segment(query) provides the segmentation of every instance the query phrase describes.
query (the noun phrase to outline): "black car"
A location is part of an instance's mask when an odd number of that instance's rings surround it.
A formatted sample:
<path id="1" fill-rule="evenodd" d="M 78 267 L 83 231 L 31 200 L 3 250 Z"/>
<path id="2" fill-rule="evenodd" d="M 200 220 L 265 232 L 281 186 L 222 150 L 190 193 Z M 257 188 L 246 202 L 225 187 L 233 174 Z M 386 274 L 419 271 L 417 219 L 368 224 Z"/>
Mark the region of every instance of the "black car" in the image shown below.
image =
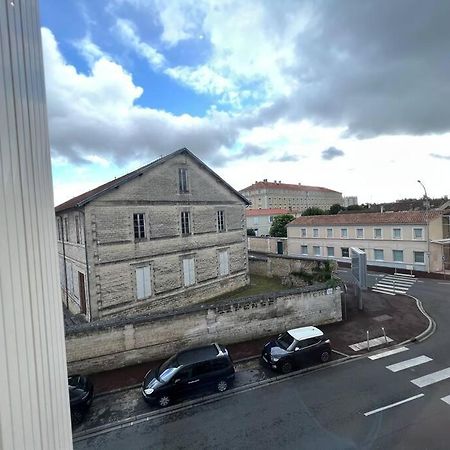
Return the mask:
<path id="1" fill-rule="evenodd" d="M 79 375 L 75 375 L 68 377 L 68 382 L 72 423 L 79 424 L 92 403 L 93 397 L 93 384 L 87 377 Z"/>
<path id="2" fill-rule="evenodd" d="M 330 361 L 331 355 L 331 349 L 330 340 L 325 337 L 322 331 L 317 328 L 312 326 L 308 326 L 289 330 L 287 332 L 280 334 L 276 340 L 268 342 L 264 347 L 261 357 L 263 363 L 273 369 L 283 373 L 287 373 L 296 368 L 302 367 L 306 364 L 314 360 L 324 362 Z"/>
<path id="3" fill-rule="evenodd" d="M 162 407 L 168 406 L 175 399 L 191 395 L 203 389 L 213 389 L 223 393 L 233 382 L 235 375 L 234 366 L 226 348 L 218 344 L 212 344 L 207 346 L 199 347 L 183 351 L 173 356 L 156 369 L 150 371 L 146 374 L 142 386 L 142 394 L 145 400 L 151 403 L 155 403 Z"/>

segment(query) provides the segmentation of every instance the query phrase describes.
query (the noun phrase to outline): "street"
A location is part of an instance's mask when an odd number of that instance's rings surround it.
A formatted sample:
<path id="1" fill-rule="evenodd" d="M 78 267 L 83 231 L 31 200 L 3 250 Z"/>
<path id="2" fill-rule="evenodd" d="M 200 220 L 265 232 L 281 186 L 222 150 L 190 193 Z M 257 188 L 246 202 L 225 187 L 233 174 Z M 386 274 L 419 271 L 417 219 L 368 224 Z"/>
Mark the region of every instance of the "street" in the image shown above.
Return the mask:
<path id="1" fill-rule="evenodd" d="M 175 413 L 150 417 L 87 439 L 75 440 L 74 448 L 78 449 L 215 448 L 375 448 L 448 448 L 450 433 L 447 429 L 450 406 L 446 397 L 450 395 L 450 356 L 445 343 L 449 341 L 450 334 L 447 325 L 450 319 L 450 282 L 422 279 L 411 286 L 408 293 L 420 299 L 428 313 L 435 319 L 437 326 L 435 334 L 423 342 L 406 344 L 402 351 L 372 360 L 367 356 L 336 366 L 253 387 L 236 393 L 231 392 L 225 396 L 211 402 L 184 408 Z"/>

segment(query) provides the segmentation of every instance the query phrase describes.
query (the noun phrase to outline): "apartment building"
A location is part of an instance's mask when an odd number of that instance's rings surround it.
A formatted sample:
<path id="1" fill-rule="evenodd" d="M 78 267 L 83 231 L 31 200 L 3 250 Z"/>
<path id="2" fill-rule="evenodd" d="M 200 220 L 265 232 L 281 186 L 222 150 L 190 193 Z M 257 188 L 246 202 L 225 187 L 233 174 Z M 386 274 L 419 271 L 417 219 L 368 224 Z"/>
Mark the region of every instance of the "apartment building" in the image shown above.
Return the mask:
<path id="1" fill-rule="evenodd" d="M 274 217 L 285 214 L 292 214 L 292 211 L 285 209 L 275 208 L 270 209 L 246 209 L 246 217 L 247 229 L 251 229 L 255 231 L 255 236 L 269 236 L 272 224 Z"/>
<path id="2" fill-rule="evenodd" d="M 343 204 L 343 200 L 342 193 L 324 187 L 308 186 L 300 184 L 287 184 L 280 181 L 269 182 L 266 178 L 262 181 L 258 181 L 239 192 L 251 202 L 250 209 L 268 209 L 277 208 L 286 209 L 293 212 L 301 212 L 310 207 L 315 207 L 326 210 L 330 208 L 333 204 Z"/>
<path id="3" fill-rule="evenodd" d="M 434 271 L 439 272 L 447 268 L 450 261 L 450 228 L 449 223 L 450 211 L 432 210 L 428 211 L 415 211 L 343 214 L 299 217 L 287 226 L 288 246 L 288 255 L 293 256 L 329 258 L 341 261 L 350 261 L 349 247 L 358 247 L 366 252 L 369 265 L 421 271 Z"/>
<path id="4" fill-rule="evenodd" d="M 248 201 L 187 149 L 182 149 L 70 200 L 56 207 L 57 232 L 62 294 L 63 301 L 74 312 L 83 314 L 90 320 L 111 316 L 171 310 L 210 298 L 248 284 L 248 265 L 245 211 Z"/>

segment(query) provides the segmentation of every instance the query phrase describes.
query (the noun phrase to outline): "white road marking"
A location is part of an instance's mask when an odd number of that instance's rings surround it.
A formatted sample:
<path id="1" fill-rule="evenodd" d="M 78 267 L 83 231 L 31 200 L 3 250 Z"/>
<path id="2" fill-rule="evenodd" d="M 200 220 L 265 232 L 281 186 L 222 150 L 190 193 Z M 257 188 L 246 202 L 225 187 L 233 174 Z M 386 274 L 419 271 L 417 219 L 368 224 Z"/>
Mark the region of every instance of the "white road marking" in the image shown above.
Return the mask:
<path id="1" fill-rule="evenodd" d="M 424 387 L 444 380 L 450 378 L 450 368 L 447 368 L 442 370 L 411 380 L 412 383 L 419 387 Z"/>
<path id="2" fill-rule="evenodd" d="M 438 282 L 438 284 L 443 285 L 450 285 L 450 282 Z"/>
<path id="3" fill-rule="evenodd" d="M 422 393 L 417 395 L 400 401 L 368 412 L 364 413 L 366 417 L 384 410 L 389 409 L 413 400 L 423 397 L 425 395 Z"/>
<path id="4" fill-rule="evenodd" d="M 415 278 L 415 275 L 402 273 L 396 273 L 395 276 L 398 276 L 411 278 Z"/>
<path id="5" fill-rule="evenodd" d="M 424 281 L 418 280 L 417 279 L 417 283 L 424 283 Z"/>
<path id="6" fill-rule="evenodd" d="M 393 372 L 397 372 L 403 370 L 432 361 L 432 360 L 433 359 L 423 355 L 418 357 L 407 360 L 387 366 L 385 367 L 389 370 Z"/>
<path id="7" fill-rule="evenodd" d="M 441 400 L 450 405 L 450 395 L 449 395 L 447 396 L 446 396 L 442 398 L 441 399 Z"/>
<path id="8" fill-rule="evenodd" d="M 395 294 L 389 291 L 380 290 L 375 288 L 372 288 L 372 291 L 381 293 L 389 295 L 394 296 Z"/>
<path id="9" fill-rule="evenodd" d="M 410 349 L 406 348 L 408 347 L 399 347 L 397 348 L 379 353 L 368 357 L 371 360 L 375 360 L 399 353 Z"/>
<path id="10" fill-rule="evenodd" d="M 393 342 L 393 339 L 386 337 L 386 340 L 384 336 L 380 337 L 374 338 L 369 340 L 369 344 L 370 348 L 381 345 L 386 343 Z M 356 351 L 367 349 L 367 340 L 351 345 L 348 346 L 353 350 Z"/>

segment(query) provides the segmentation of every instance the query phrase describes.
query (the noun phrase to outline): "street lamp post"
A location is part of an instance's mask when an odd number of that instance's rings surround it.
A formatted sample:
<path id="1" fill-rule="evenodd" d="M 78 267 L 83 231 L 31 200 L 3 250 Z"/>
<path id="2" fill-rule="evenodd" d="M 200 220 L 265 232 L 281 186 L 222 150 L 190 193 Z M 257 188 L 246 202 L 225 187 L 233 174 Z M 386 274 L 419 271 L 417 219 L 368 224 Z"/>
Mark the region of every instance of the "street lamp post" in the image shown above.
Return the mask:
<path id="1" fill-rule="evenodd" d="M 426 189 L 424 185 L 421 181 L 422 180 L 417 180 L 418 182 L 422 187 L 424 191 L 424 204 L 426 209 L 426 213 L 427 235 L 427 270 L 429 274 L 430 272 L 430 245 L 429 224 L 429 212 L 430 204 Z"/>

